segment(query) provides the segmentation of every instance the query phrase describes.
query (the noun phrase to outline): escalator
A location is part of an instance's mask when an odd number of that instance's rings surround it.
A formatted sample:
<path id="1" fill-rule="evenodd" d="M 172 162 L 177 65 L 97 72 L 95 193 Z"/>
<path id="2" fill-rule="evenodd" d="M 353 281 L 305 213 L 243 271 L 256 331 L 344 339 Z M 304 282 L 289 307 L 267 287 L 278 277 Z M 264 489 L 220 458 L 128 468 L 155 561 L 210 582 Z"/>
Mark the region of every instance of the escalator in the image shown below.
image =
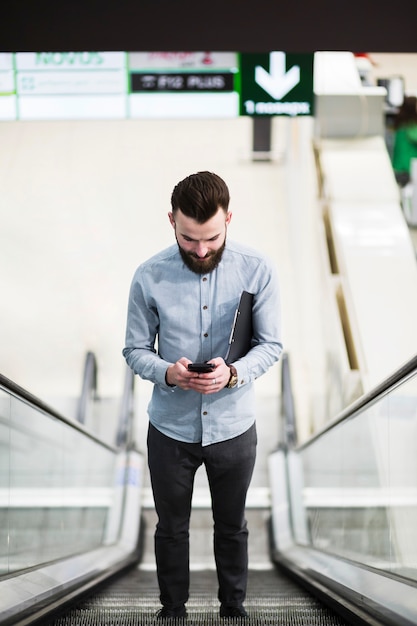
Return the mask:
<path id="1" fill-rule="evenodd" d="M 251 533 L 264 542 L 269 561 L 250 569 L 246 607 L 251 617 L 244 622 L 249 625 L 298 625 L 389 624 L 394 626 L 417 624 L 417 567 L 415 531 L 417 524 L 415 437 L 417 421 L 417 358 L 413 359 L 373 391 L 353 404 L 306 443 L 298 444 L 291 392 L 289 357 L 285 354 L 282 363 L 282 405 L 279 444 L 266 460 L 269 470 L 269 503 L 253 504 Z M 143 558 L 146 551 L 152 551 L 152 506 L 146 503 L 143 456 L 135 447 L 133 432 L 133 378 L 127 373 L 113 445 L 90 433 L 81 420 L 66 419 L 4 378 L 0 379 L 1 416 L 0 431 L 2 482 L 1 529 L 0 622 L 3 626 L 32 624 L 65 625 L 145 625 L 155 623 L 155 614 L 160 605 L 155 571 Z M 238 621 L 219 619 L 215 568 L 192 562 L 191 583 L 187 623 L 207 625 Z M 204 525 L 205 544 L 211 520 L 209 506 L 203 502 L 193 517 Z"/>
<path id="2" fill-rule="evenodd" d="M 169 620 L 169 623 L 188 624 L 198 626 L 208 626 L 243 623 L 253 626 L 269 625 L 274 626 L 280 624 L 291 626 L 345 626 L 346 621 L 279 570 L 250 570 L 248 580 L 248 595 L 245 605 L 250 615 L 250 620 L 230 619 L 218 619 L 218 602 L 216 598 L 217 584 L 215 571 L 210 570 L 192 572 L 190 592 L 190 599 L 187 604 L 188 620 Z M 72 609 L 48 622 L 49 626 L 103 626 L 109 624 L 120 626 L 146 626 L 157 623 L 155 613 L 160 608 L 155 573 L 136 568 L 104 586 L 80 602 Z"/>

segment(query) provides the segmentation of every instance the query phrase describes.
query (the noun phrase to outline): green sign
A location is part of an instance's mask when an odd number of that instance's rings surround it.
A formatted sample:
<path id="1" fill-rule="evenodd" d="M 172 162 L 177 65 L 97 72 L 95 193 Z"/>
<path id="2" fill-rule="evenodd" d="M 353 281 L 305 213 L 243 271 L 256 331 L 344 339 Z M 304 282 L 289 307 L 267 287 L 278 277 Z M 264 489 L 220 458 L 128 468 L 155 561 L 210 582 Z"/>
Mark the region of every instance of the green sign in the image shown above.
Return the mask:
<path id="1" fill-rule="evenodd" d="M 240 58 L 241 86 L 240 95 L 240 115 L 255 116 L 273 116 L 277 115 L 296 116 L 310 116 L 314 114 L 313 73 L 313 54 L 295 54 L 276 51 L 267 53 L 241 53 Z"/>

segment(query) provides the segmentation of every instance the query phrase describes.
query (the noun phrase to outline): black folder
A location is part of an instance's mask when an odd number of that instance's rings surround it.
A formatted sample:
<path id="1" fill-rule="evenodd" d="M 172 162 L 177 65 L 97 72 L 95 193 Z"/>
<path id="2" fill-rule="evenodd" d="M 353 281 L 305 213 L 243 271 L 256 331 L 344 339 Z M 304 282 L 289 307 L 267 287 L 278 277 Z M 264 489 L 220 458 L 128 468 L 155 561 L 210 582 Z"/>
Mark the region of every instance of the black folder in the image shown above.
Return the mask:
<path id="1" fill-rule="evenodd" d="M 253 335 L 252 316 L 253 294 L 243 290 L 240 299 L 239 304 L 236 310 L 231 331 L 228 350 L 225 359 L 225 363 L 232 363 L 245 355 L 251 348 Z"/>

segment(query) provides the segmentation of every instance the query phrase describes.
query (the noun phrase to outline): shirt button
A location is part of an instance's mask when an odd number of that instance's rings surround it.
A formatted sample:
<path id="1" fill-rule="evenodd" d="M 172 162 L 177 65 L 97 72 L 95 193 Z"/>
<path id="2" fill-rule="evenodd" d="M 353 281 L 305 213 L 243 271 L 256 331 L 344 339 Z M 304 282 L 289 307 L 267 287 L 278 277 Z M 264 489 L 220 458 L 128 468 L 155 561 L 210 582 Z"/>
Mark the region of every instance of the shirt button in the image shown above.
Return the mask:
<path id="1" fill-rule="evenodd" d="M 208 333 L 204 333 L 204 337 L 207 338 L 208 337 Z"/>
<path id="2" fill-rule="evenodd" d="M 205 417 L 207 415 L 207 411 L 204 411 L 203 414 Z"/>
<path id="3" fill-rule="evenodd" d="M 203 277 L 202 279 L 204 282 L 207 281 L 207 277 Z"/>
<path id="4" fill-rule="evenodd" d="M 203 307 L 203 310 L 207 310 L 208 308 L 205 304 Z"/>

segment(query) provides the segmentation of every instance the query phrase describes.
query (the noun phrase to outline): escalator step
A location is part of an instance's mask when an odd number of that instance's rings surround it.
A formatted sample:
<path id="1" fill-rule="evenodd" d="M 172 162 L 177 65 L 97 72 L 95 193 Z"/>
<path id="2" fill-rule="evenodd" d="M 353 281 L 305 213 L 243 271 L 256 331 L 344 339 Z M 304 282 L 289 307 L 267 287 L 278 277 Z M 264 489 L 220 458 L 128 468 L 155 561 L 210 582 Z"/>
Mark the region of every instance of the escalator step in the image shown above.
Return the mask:
<path id="1" fill-rule="evenodd" d="M 288 578 L 274 569 L 266 570 L 249 570 L 248 589 L 245 607 L 250 615 L 249 619 L 219 619 L 219 603 L 217 599 L 217 584 L 216 573 L 211 570 L 191 572 L 190 598 L 187 604 L 188 617 L 184 619 L 156 620 L 155 615 L 160 606 L 159 593 L 155 571 L 135 569 L 105 585 L 80 601 L 77 606 L 43 624 L 50 626 L 149 626 L 155 624 L 167 623 L 171 626 L 222 626 L 244 624 L 248 626 L 344 626 L 348 623 Z"/>

